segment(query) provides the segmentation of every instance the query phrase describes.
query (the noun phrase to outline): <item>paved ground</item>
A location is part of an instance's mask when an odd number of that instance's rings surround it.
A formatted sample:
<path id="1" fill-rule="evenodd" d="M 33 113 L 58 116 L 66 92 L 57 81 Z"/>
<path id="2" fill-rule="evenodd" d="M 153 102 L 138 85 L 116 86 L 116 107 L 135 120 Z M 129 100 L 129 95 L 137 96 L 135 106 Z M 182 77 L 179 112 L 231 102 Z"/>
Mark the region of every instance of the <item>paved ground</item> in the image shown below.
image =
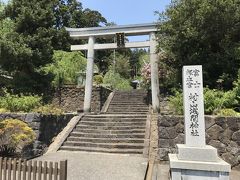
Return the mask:
<path id="1" fill-rule="evenodd" d="M 37 158 L 37 160 L 45 160 L 54 161 L 58 162 L 58 161 L 68 159 L 68 180 L 144 180 L 146 170 L 147 166 L 147 159 L 137 155 L 125 155 L 109 154 L 99 153 L 77 152 L 70 152 L 59 151 L 59 152 L 50 154 Z"/>
<path id="2" fill-rule="evenodd" d="M 153 180 L 169 180 L 169 164 L 164 162 L 161 162 L 161 163 L 154 166 L 153 175 Z M 230 174 L 230 180 L 240 180 L 240 171 L 234 170 L 232 170 Z"/>
<path id="3" fill-rule="evenodd" d="M 142 156 L 138 155 L 128 155 L 112 154 L 98 153 L 78 152 L 74 152 L 60 151 L 56 153 L 51 153 L 47 155 L 37 158 L 37 160 L 46 160 L 60 162 L 58 161 L 68 159 L 68 180 L 144 180 L 145 175 L 147 166 L 147 158 L 143 158 Z M 162 162 L 154 166 L 153 175 L 153 180 L 169 180 L 169 163 Z M 240 180 L 240 171 L 233 170 L 230 175 L 230 180 Z"/>

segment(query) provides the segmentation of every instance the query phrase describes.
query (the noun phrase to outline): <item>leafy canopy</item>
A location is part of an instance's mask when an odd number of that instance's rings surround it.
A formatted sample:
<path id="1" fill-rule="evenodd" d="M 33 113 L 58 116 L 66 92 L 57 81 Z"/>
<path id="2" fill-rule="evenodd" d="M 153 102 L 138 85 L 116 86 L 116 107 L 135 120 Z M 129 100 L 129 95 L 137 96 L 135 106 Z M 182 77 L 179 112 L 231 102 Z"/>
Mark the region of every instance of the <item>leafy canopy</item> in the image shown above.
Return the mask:
<path id="1" fill-rule="evenodd" d="M 216 0 L 212 1 L 206 0 L 174 0 L 166 11 L 158 14 L 160 15 L 159 22 L 159 51 L 165 51 L 171 58 L 166 63 L 178 71 L 178 82 L 182 81 L 181 80 L 180 76 L 182 65 L 188 65 L 203 64 L 204 78 L 205 84 L 211 87 L 216 87 L 217 81 L 222 80 L 223 88 L 231 88 L 232 83 L 236 77 L 240 61 L 240 34 L 239 36 L 240 27 L 239 23 L 240 17 L 240 0 Z"/>
<path id="2" fill-rule="evenodd" d="M 14 0 L 9 4 L 7 5 L 4 11 L 5 19 L 11 19 L 14 24 L 13 30 L 6 34 L 6 38 L 0 41 L 0 47 L 1 51 L 0 58 L 1 59 L 0 64 L 3 69 L 13 76 L 12 87 L 18 92 L 28 92 L 41 93 L 45 89 L 49 87 L 51 76 L 47 74 L 40 70 L 43 66 L 52 62 L 53 48 L 51 44 L 54 21 L 54 15 L 52 11 L 52 1 L 48 1 L 44 0 L 40 1 L 35 0 L 31 1 L 23 0 Z"/>
<path id="3" fill-rule="evenodd" d="M 51 73 L 50 72 L 54 75 L 54 78 L 52 82 L 53 86 L 57 87 L 62 85 L 65 84 L 75 84 L 77 83 L 77 79 L 79 75 L 79 72 L 85 72 L 86 70 L 87 62 L 86 58 L 84 58 L 82 53 L 80 52 L 72 52 L 58 51 L 54 51 L 53 62 L 47 66 L 42 69 L 47 73 Z M 94 70 L 96 73 L 99 69 L 95 66 L 94 65 Z"/>

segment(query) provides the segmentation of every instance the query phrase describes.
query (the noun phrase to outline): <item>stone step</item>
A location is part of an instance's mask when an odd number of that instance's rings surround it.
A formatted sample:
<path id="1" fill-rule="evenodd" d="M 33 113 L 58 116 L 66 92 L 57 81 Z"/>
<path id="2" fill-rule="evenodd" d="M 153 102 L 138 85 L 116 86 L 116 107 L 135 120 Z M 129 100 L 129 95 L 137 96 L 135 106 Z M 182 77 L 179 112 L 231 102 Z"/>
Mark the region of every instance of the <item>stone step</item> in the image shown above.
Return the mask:
<path id="1" fill-rule="evenodd" d="M 123 111 L 132 112 L 137 112 L 142 111 L 147 112 L 150 110 L 147 108 L 119 108 L 109 107 L 108 110 L 108 112 L 114 111 L 125 112 Z"/>
<path id="2" fill-rule="evenodd" d="M 75 151 L 79 151 L 94 152 L 111 153 L 128 154 L 142 154 L 143 152 L 143 150 L 141 149 L 115 149 L 99 148 L 83 147 L 66 146 L 62 146 L 60 149 L 60 150 Z"/>
<path id="3" fill-rule="evenodd" d="M 96 122 L 82 121 L 79 123 L 83 125 L 96 126 L 109 126 L 113 127 L 118 126 L 140 126 L 138 125 L 142 126 L 146 124 L 146 122 L 98 122 L 100 121 Z"/>
<path id="4" fill-rule="evenodd" d="M 118 96 L 115 95 L 112 99 L 115 100 L 123 100 L 121 99 L 130 100 L 137 100 L 135 101 L 140 100 L 144 100 L 146 97 L 147 99 L 147 97 L 143 95 L 144 96 L 140 96 L 134 97 L 130 95 Z"/>
<path id="5" fill-rule="evenodd" d="M 108 134 L 122 134 L 137 133 L 145 133 L 145 129 L 139 129 L 123 130 L 108 130 L 92 129 L 75 129 L 73 132 L 91 133 Z"/>
<path id="6" fill-rule="evenodd" d="M 63 146 L 68 146 L 89 147 L 101 148 L 116 149 L 143 149 L 144 145 L 143 143 L 99 143 L 79 142 L 71 141 L 67 141 L 65 142 L 64 142 Z"/>
<path id="7" fill-rule="evenodd" d="M 119 101 L 121 100 L 117 101 L 112 100 L 110 103 L 111 104 L 116 104 L 114 105 L 121 104 L 135 104 L 144 105 L 148 105 L 145 100 L 131 101 L 121 99 L 123 100 Z"/>
<path id="8" fill-rule="evenodd" d="M 119 107 L 127 107 L 132 108 L 133 107 L 138 108 L 145 107 L 143 108 L 148 108 L 150 107 L 146 104 L 133 104 L 135 103 L 131 104 L 123 104 L 117 103 L 115 104 L 110 104 L 109 106 L 117 107 L 121 108 Z"/>
<path id="9" fill-rule="evenodd" d="M 130 114 L 148 114 L 149 111 L 133 111 L 135 110 L 130 111 L 120 110 L 122 111 L 113 110 L 109 110 L 108 113 L 117 114 L 125 113 Z"/>
<path id="10" fill-rule="evenodd" d="M 141 118 L 135 119 L 127 118 L 123 118 L 119 119 L 121 118 L 116 119 L 112 118 L 106 118 L 102 119 L 98 118 L 90 118 L 92 119 L 88 118 L 85 118 L 81 121 L 96 122 L 145 122 L 147 118 L 145 118 L 139 119 Z"/>
<path id="11" fill-rule="evenodd" d="M 142 103 L 138 101 L 139 102 L 128 102 L 124 101 L 123 103 L 123 101 L 119 102 L 115 101 L 112 101 L 110 104 L 110 106 L 121 106 L 119 107 L 125 106 L 134 107 L 132 106 L 139 107 L 149 107 L 149 105 L 143 102 Z"/>
<path id="12" fill-rule="evenodd" d="M 124 106 L 119 106 L 115 105 L 117 106 L 113 105 L 110 105 L 108 109 L 135 109 L 136 110 L 140 109 L 149 110 L 149 107 L 147 106 L 126 106 L 128 105 Z"/>
<path id="13" fill-rule="evenodd" d="M 143 92 L 115 92 L 114 95 L 117 96 L 122 96 L 126 95 L 134 97 L 135 96 L 140 96 L 145 95 L 146 97 L 147 93 Z"/>
<path id="14" fill-rule="evenodd" d="M 68 140 L 66 141 L 72 141 L 83 142 L 87 142 L 102 143 L 144 143 L 144 140 L 141 138 L 119 138 L 109 139 L 93 138 L 88 138 L 74 137 L 70 137 L 66 139 Z"/>
<path id="15" fill-rule="evenodd" d="M 86 133 L 76 132 L 72 132 L 70 135 L 70 137 L 81 137 L 96 138 L 143 138 L 145 137 L 145 133 L 139 133 L 123 134 L 100 134 Z"/>
<path id="16" fill-rule="evenodd" d="M 148 111 L 144 112 L 126 112 L 129 114 L 139 115 L 140 114 L 148 114 Z M 110 111 L 107 113 L 116 114 L 121 114 L 124 112 L 118 112 Z"/>
<path id="17" fill-rule="evenodd" d="M 122 116 L 121 114 L 117 115 L 105 114 L 100 114 L 102 115 L 89 116 L 85 116 L 81 119 L 144 119 L 148 116 L 144 115 L 134 116 L 133 115 L 129 116 Z"/>
<path id="18" fill-rule="evenodd" d="M 145 125 L 139 126 L 89 126 L 78 124 L 80 125 L 77 125 L 75 129 L 77 130 L 86 129 L 92 129 L 107 130 L 123 130 L 138 129 L 145 129 L 146 127 Z"/>
<path id="19" fill-rule="evenodd" d="M 110 102 L 115 103 L 129 103 L 134 104 L 132 103 L 137 103 L 142 104 L 140 103 L 145 104 L 145 100 L 141 99 L 135 100 L 127 98 L 129 99 L 125 99 L 121 98 L 122 99 L 112 99 L 112 101 Z"/>
<path id="20" fill-rule="evenodd" d="M 143 118 L 148 116 L 144 115 L 139 115 L 125 114 L 121 113 L 123 114 L 114 115 L 116 114 L 89 114 L 84 116 L 84 117 L 93 118 Z"/>
<path id="21" fill-rule="evenodd" d="M 128 96 L 133 98 L 147 96 L 147 94 L 145 93 L 134 93 L 136 94 L 128 93 L 116 93 L 115 92 L 114 97 L 121 97 L 122 96 L 123 97 Z"/>

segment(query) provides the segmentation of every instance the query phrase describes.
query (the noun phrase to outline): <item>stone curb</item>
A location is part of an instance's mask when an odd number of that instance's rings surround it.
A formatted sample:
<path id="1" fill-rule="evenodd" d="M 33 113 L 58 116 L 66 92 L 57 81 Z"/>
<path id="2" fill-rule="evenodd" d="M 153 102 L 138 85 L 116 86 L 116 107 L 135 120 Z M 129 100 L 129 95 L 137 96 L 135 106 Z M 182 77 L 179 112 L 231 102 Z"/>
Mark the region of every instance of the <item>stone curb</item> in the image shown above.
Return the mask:
<path id="1" fill-rule="evenodd" d="M 114 97 L 115 91 L 113 92 L 111 92 L 106 101 L 104 104 L 104 105 L 101 111 L 103 113 L 107 112 L 108 109 L 113 97 Z"/>
<path id="2" fill-rule="evenodd" d="M 58 151 L 58 150 L 69 135 L 72 131 L 83 116 L 85 114 L 80 114 L 80 115 L 73 117 L 68 124 L 57 136 L 54 141 L 49 147 L 46 153 L 45 154 L 53 153 Z"/>

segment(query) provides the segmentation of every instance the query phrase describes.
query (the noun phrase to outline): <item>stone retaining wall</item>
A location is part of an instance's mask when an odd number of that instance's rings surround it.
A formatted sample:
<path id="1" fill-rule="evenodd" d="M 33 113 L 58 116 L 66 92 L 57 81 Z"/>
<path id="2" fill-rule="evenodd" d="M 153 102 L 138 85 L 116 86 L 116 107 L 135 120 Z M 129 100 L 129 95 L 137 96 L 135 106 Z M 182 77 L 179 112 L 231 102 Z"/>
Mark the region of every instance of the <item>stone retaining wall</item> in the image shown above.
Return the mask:
<path id="1" fill-rule="evenodd" d="M 68 123 L 74 115 L 75 114 L 56 115 L 44 115 L 36 113 L 3 113 L 5 114 L 0 114 L 0 120 L 2 120 L 10 118 L 17 119 L 21 120 L 25 122 L 33 129 L 36 134 L 36 139 L 33 144 L 24 149 L 22 153 L 23 157 L 28 158 L 37 156 L 43 154 L 48 146 L 52 143 L 53 139 L 57 136 Z"/>
<path id="2" fill-rule="evenodd" d="M 69 112 L 83 111 L 84 98 L 84 94 L 85 88 L 83 87 L 69 86 L 65 86 L 56 90 L 53 96 L 53 100 L 52 101 L 53 104 L 61 107 L 64 111 Z M 91 111 L 96 112 L 100 112 L 100 111 L 108 97 L 111 92 L 111 90 L 101 87 L 93 87 L 92 98 L 91 107 Z"/>
<path id="3" fill-rule="evenodd" d="M 225 117 L 205 116 L 206 128 L 206 143 L 218 149 L 218 153 L 221 158 L 231 164 L 234 169 L 240 170 L 240 118 L 234 117 Z M 184 121 L 182 116 L 159 116 L 158 120 L 159 134 L 159 156 L 160 160 L 168 161 L 168 153 L 176 153 L 176 144 L 184 144 Z"/>

